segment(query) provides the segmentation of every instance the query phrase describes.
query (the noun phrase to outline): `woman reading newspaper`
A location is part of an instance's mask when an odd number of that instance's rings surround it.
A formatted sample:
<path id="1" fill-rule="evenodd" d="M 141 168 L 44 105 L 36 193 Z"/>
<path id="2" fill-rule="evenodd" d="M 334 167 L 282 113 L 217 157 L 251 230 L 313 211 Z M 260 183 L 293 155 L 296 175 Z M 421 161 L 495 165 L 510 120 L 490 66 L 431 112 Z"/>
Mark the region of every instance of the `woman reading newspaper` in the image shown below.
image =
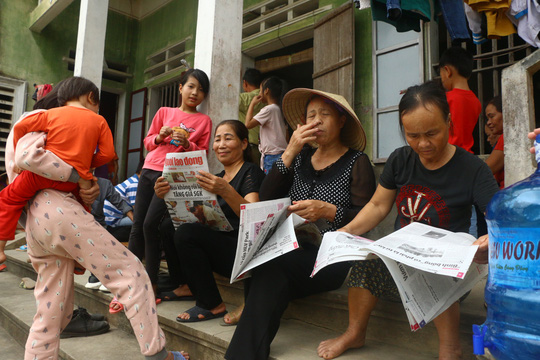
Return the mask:
<path id="1" fill-rule="evenodd" d="M 474 203 L 483 213 L 491 198 L 498 190 L 497 184 L 488 167 L 482 160 L 460 148 L 448 143 L 451 118 L 444 90 L 438 83 L 429 82 L 421 85 L 410 87 L 403 96 L 399 105 L 400 126 L 409 145 L 397 149 L 388 158 L 374 196 L 357 216 L 340 230 L 353 234 L 363 234 L 378 225 L 388 214 L 395 202 L 397 209 L 396 230 L 416 221 L 456 232 L 467 232 L 470 224 L 471 207 Z M 380 296 L 400 299 L 397 288 L 382 259 L 355 262 L 349 281 L 349 327 L 340 337 L 324 341 L 318 347 L 318 355 L 325 359 L 334 359 L 350 348 L 359 348 L 364 345 L 369 317 Z M 439 338 L 439 359 L 462 359 L 462 353 L 459 337 L 460 306 L 457 301 L 434 319 Z"/>
<path id="2" fill-rule="evenodd" d="M 362 151 L 365 146 L 365 134 L 358 118 L 348 103 L 342 96 L 309 89 L 293 89 L 285 95 L 282 106 L 285 118 L 295 130 L 285 151 L 269 172 L 261 188 L 261 198 L 268 200 L 288 196 L 293 200 L 289 210 L 317 225 L 321 233 L 334 230 L 349 222 L 370 199 L 375 189 L 375 179 L 370 160 Z M 253 269 L 243 313 L 225 356 L 227 360 L 268 359 L 271 344 L 278 330 L 281 316 L 291 300 L 335 289 L 342 285 L 350 266 L 345 263 L 330 265 L 314 278 L 309 278 L 317 255 L 318 246 L 312 243 L 304 243 L 299 239 L 302 249 L 289 252 Z"/>
<path id="3" fill-rule="evenodd" d="M 197 176 L 197 183 L 204 189 L 218 196 L 218 203 L 234 230 L 229 232 L 213 230 L 209 226 L 197 223 L 188 223 L 180 225 L 175 232 L 174 239 L 182 274 L 187 283 L 169 293 L 161 293 L 165 300 L 182 300 L 195 298 L 196 306 L 179 315 L 176 321 L 183 322 L 196 322 L 223 316 L 226 312 L 226 307 L 221 297 L 214 278 L 213 271 L 230 278 L 235 257 L 239 223 L 240 204 L 259 201 L 259 188 L 264 178 L 264 173 L 259 167 L 248 161 L 250 156 L 248 145 L 248 131 L 244 124 L 236 120 L 225 120 L 216 127 L 213 148 L 217 158 L 224 165 L 224 171 L 216 175 L 200 172 Z M 161 176 L 154 185 L 157 197 L 163 198 L 170 188 L 169 184 Z"/>

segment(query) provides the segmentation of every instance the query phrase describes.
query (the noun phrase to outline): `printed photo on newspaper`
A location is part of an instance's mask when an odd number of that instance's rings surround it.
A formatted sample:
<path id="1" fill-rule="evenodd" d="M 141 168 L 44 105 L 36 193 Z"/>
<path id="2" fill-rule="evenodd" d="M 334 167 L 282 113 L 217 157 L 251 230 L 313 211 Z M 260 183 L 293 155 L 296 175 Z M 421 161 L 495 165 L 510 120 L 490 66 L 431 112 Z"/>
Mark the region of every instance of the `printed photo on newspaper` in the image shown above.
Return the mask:
<path id="1" fill-rule="evenodd" d="M 250 270 L 272 259 L 301 247 L 298 239 L 308 242 L 320 242 L 321 236 L 316 225 L 307 221 L 294 213 L 289 215 L 286 210 L 292 201 L 288 198 L 279 199 L 241 205 L 240 224 L 238 242 L 235 260 L 231 277 L 231 283 L 248 277 Z"/>
<path id="2" fill-rule="evenodd" d="M 313 271 L 312 277 L 324 267 L 337 262 L 366 260 L 378 257 L 383 260 L 394 280 L 399 291 L 412 330 L 415 331 L 423 327 L 473 288 L 475 284 L 487 275 L 487 266 L 471 263 L 478 246 L 470 246 L 476 239 L 468 234 L 451 232 L 420 223 L 413 223 L 377 241 L 370 240 L 342 232 L 329 232 L 324 235 Z"/>
<path id="3" fill-rule="evenodd" d="M 209 172 L 206 151 L 191 151 L 193 152 L 173 153 L 168 153 L 166 157 L 163 173 L 163 177 L 168 181 L 171 187 L 170 191 L 165 196 L 165 202 L 175 228 L 184 223 L 200 223 L 206 225 L 215 230 L 224 231 L 230 231 L 234 229 L 231 226 L 218 203 L 217 196 L 201 188 L 197 183 L 196 174 L 200 171 Z"/>

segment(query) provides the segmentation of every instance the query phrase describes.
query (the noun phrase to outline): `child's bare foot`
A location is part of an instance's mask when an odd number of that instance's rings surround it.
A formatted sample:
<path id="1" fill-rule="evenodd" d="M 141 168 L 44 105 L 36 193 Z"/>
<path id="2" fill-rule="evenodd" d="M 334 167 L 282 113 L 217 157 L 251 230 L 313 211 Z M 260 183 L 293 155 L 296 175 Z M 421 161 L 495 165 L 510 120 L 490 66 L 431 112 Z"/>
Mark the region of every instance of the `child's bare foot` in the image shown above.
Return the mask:
<path id="1" fill-rule="evenodd" d="M 173 352 L 168 352 L 168 356 L 164 359 L 167 360 L 182 360 L 182 358 L 183 357 L 184 359 L 189 360 L 190 358 L 189 354 L 187 352 L 181 351 L 177 352 L 175 351 Z M 179 356 L 179 355 L 178 355 L 179 353 L 182 357 Z M 176 356 L 175 354 L 176 352 Z"/>
<path id="2" fill-rule="evenodd" d="M 238 324 L 239 321 L 243 311 L 245 304 L 242 304 L 242 305 L 238 307 L 233 311 L 226 314 L 225 315 L 223 321 L 228 325 L 234 325 Z"/>
<path id="3" fill-rule="evenodd" d="M 7 241 L 0 240 L 0 264 L 4 263 L 7 259 L 7 256 L 6 256 L 4 251 Z"/>
<path id="4" fill-rule="evenodd" d="M 342 334 L 342 335 L 336 338 L 331 339 L 323 341 L 319 345 L 317 350 L 318 356 L 324 359 L 333 359 L 339 356 L 347 350 L 353 348 L 361 348 L 365 343 L 365 336 L 361 336 L 361 335 L 348 329 Z"/>

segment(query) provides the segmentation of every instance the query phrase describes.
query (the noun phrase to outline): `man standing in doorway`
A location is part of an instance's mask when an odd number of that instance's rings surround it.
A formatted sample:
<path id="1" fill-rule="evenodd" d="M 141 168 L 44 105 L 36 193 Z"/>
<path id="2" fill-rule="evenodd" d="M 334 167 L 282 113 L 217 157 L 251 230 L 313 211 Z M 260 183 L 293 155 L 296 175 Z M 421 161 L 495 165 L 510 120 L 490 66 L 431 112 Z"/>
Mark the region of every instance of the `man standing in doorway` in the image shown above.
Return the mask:
<path id="1" fill-rule="evenodd" d="M 247 68 L 243 76 L 243 83 L 242 85 L 244 92 L 240 94 L 239 103 L 239 112 L 238 117 L 241 122 L 245 124 L 246 114 L 252 99 L 259 94 L 260 88 L 260 84 L 262 80 L 262 75 L 260 71 L 254 68 Z M 259 127 L 257 126 L 249 130 L 249 144 L 253 163 L 259 166 L 260 160 L 260 153 L 258 149 L 259 141 Z M 255 106 L 253 115 L 256 115 L 266 104 L 260 103 Z"/>

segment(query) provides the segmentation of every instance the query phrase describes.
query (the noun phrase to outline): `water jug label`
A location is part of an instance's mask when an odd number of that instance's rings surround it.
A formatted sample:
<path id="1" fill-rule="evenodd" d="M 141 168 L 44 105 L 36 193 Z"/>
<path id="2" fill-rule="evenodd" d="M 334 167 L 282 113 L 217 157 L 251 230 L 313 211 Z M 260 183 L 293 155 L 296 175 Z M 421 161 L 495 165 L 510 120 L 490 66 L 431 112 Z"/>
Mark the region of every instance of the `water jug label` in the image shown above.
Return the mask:
<path id="1" fill-rule="evenodd" d="M 508 281 L 508 285 L 527 284 L 531 286 L 540 286 L 540 229 L 534 228 L 498 228 L 494 227 L 489 229 L 489 265 L 490 277 L 496 276 L 499 283 Z"/>

